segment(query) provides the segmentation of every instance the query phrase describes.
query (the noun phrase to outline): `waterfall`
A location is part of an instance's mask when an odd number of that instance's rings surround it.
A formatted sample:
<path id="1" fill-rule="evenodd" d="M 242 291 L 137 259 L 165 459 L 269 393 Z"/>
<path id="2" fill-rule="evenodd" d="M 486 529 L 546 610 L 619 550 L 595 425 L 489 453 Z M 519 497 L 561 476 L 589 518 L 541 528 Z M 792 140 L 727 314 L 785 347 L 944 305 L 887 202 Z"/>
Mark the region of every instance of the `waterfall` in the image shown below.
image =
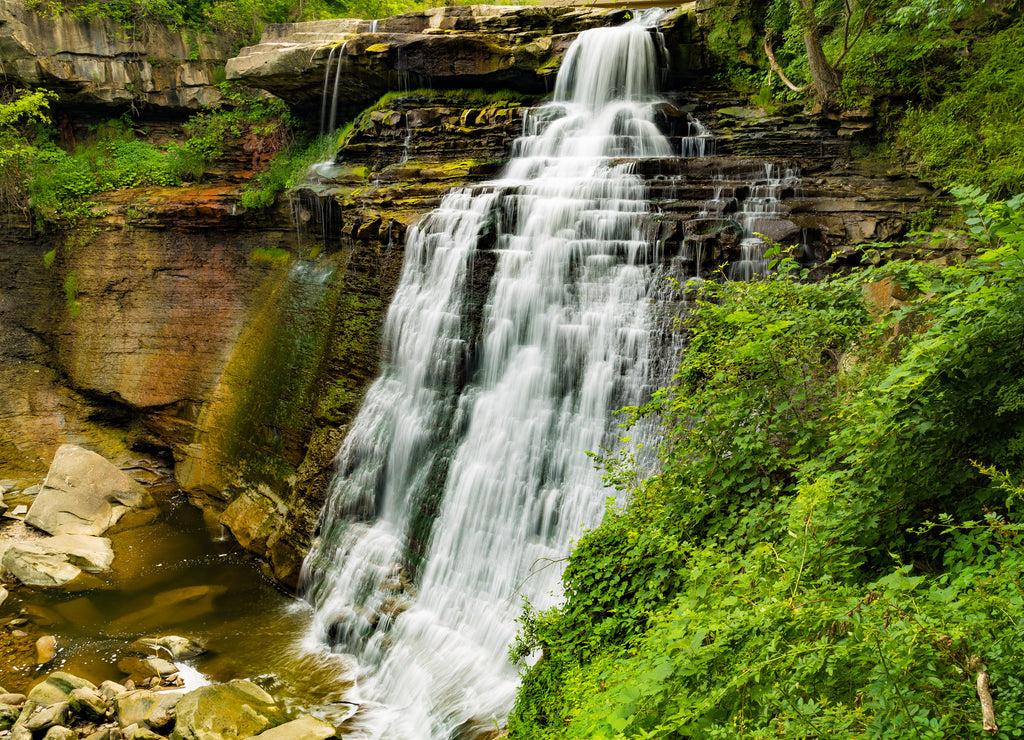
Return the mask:
<path id="1" fill-rule="evenodd" d="M 749 194 L 741 203 L 735 216 L 742 229 L 740 245 L 741 251 L 740 260 L 730 269 L 730 278 L 740 280 L 748 280 L 767 271 L 769 260 L 765 259 L 766 243 L 761 235 L 767 225 L 779 215 L 778 208 L 783 187 L 791 187 L 799 181 L 798 172 L 792 168 L 784 168 L 772 163 L 765 163 L 762 177 L 750 176 Z"/>
<path id="2" fill-rule="evenodd" d="M 321 100 L 320 135 L 328 134 L 334 131 L 337 125 L 338 91 L 342 74 L 347 58 L 345 54 L 346 44 L 331 46 L 326 65 L 324 81 Z M 334 68 L 333 87 L 331 83 L 331 63 L 337 53 L 337 61 Z"/>
<path id="3" fill-rule="evenodd" d="M 505 657 L 516 632 L 522 594 L 541 609 L 558 602 L 561 570 L 557 565 L 580 534 L 600 521 L 608 493 L 585 452 L 617 445 L 615 408 L 642 401 L 655 382 L 655 292 L 664 289 L 658 239 L 642 179 L 632 171 L 635 158 L 673 156 L 669 143 L 654 124 L 658 50 L 651 30 L 638 23 L 586 31 L 571 45 L 557 79 L 553 102 L 529 113 L 506 170 L 494 181 L 452 192 L 408 234 L 403 275 L 387 315 L 383 372 L 371 387 L 337 457 L 337 470 L 304 571 L 305 594 L 317 610 L 310 639 L 356 656 L 364 669 L 356 688 L 364 708 L 363 733 L 373 738 L 468 738 L 502 724 L 514 698 L 518 673 Z"/>

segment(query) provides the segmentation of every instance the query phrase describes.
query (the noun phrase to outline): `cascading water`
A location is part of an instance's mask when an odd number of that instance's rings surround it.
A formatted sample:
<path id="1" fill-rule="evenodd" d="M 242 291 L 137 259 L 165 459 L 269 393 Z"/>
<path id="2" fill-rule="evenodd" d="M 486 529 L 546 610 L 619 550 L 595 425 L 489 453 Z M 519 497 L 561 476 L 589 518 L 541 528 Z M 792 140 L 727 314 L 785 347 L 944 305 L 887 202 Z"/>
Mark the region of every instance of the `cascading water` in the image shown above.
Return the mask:
<path id="1" fill-rule="evenodd" d="M 503 722 L 514 696 L 518 675 L 506 658 L 524 594 L 541 609 L 556 602 L 561 569 L 547 566 L 566 555 L 574 538 L 601 519 L 606 492 L 585 451 L 616 445 L 614 409 L 640 401 L 653 382 L 652 307 L 661 261 L 642 178 L 633 174 L 630 159 L 672 156 L 671 147 L 654 123 L 657 50 L 650 30 L 635 22 L 624 27 L 584 31 L 569 50 L 557 79 L 554 102 L 530 114 L 501 179 L 452 193 L 408 235 L 403 276 L 387 316 L 383 375 L 372 385 L 337 457 L 338 469 L 305 570 L 306 594 L 317 610 L 312 639 L 356 655 L 366 670 L 358 689 L 362 704 L 379 703 L 378 711 L 363 712 L 366 735 L 407 739 L 471 736 Z"/>

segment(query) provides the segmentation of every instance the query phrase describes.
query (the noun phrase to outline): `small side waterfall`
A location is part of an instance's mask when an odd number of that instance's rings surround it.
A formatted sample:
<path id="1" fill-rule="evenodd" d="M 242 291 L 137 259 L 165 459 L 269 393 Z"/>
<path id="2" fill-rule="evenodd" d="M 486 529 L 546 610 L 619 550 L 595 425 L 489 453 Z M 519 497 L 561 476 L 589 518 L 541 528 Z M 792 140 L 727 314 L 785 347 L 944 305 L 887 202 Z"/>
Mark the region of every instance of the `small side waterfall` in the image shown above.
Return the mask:
<path id="1" fill-rule="evenodd" d="M 614 409 L 644 400 L 655 379 L 656 292 L 665 290 L 657 234 L 642 179 L 632 172 L 635 158 L 674 156 L 669 143 L 654 124 L 658 49 L 651 30 L 636 22 L 624 26 L 585 31 L 569 49 L 558 78 L 553 102 L 531 113 L 501 178 L 452 193 L 408 235 L 403 276 L 387 316 L 383 373 L 370 389 L 337 457 L 337 471 L 305 569 L 306 596 L 317 608 L 312 640 L 355 655 L 366 670 L 357 687 L 364 706 L 379 702 L 378 711 L 363 712 L 367 737 L 428 738 L 472 737 L 502 724 L 514 697 L 518 674 L 505 655 L 515 635 L 522 594 L 542 609 L 558 601 L 560 568 L 546 566 L 564 557 L 582 528 L 600 522 L 607 492 L 585 451 L 617 446 Z M 703 152 L 707 134 L 699 129 L 688 153 Z"/>

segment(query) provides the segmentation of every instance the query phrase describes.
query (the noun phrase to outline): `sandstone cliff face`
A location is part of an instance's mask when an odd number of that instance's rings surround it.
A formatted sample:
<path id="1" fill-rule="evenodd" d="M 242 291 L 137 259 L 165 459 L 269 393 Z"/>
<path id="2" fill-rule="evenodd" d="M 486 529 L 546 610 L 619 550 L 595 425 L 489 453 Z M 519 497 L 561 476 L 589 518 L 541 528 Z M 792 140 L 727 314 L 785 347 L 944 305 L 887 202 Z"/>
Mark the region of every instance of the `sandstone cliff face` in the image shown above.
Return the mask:
<path id="1" fill-rule="evenodd" d="M 104 18 L 46 17 L 25 9 L 23 0 L 0 0 L 0 57 L 3 61 L 5 81 L 17 87 L 32 88 L 42 87 L 60 92 L 62 107 L 100 107 L 122 110 L 126 106 L 160 108 L 164 111 L 195 110 L 221 99 L 215 82 L 221 77 L 228 49 L 205 37 L 188 38 L 158 26 L 146 26 L 129 31 Z"/>
<path id="2" fill-rule="evenodd" d="M 0 235 L 0 378 L 8 390 L 0 398 L 0 469 L 28 476 L 41 474 L 60 442 L 84 444 L 131 468 L 139 456 L 164 452 L 173 456 L 177 481 L 285 583 L 294 586 L 331 477 L 333 456 L 379 363 L 379 333 L 400 272 L 406 231 L 452 187 L 486 179 L 498 171 L 522 125 L 524 111 L 550 82 L 568 42 L 585 27 L 621 20 L 621 14 L 590 9 L 460 7 L 410 14 L 373 23 L 349 20 L 269 28 L 262 43 L 229 62 L 228 75 L 280 95 L 314 119 L 320 111 L 326 65 L 343 58 L 340 117 L 375 100 L 387 87 L 516 88 L 526 97 L 469 95 L 457 92 L 401 95 L 359 117 L 343 149 L 298 191 L 262 213 L 240 207 L 239 178 L 229 174 L 205 186 L 136 189 L 97 197 L 92 217 L 43 232 L 12 222 Z M 831 121 L 790 110 L 768 114 L 723 91 L 708 90 L 699 75 L 701 53 L 692 13 L 666 18 L 671 104 L 662 107 L 661 123 L 680 149 L 697 118 L 715 134 L 716 156 L 641 163 L 653 203 L 648 225 L 667 258 L 684 258 L 706 275 L 741 256 L 730 218 L 768 165 L 800 173 L 781 193 L 778 214 L 762 228 L 782 243 L 802 242 L 808 265 L 836 253 L 855 255 L 858 243 L 902 235 L 921 211 L 935 207 L 928 189 L 900 175 L 851 161 L 850 148 L 871 122 L 856 113 Z M 91 87 L 86 77 L 45 77 L 58 55 L 33 53 L 18 62 L 24 84 L 62 85 L 62 102 L 75 105 L 129 103 L 116 87 Z M 176 98 L 182 86 L 155 84 L 148 102 L 178 110 L 201 101 L 203 84 Z M 484 245 L 472 288 L 484 296 L 492 262 Z M 6 50 L 15 38 L 60 34 L 23 29 L 0 39 Z M 708 202 L 722 202 L 718 220 L 708 219 Z M 20 48 L 45 49 L 42 40 L 22 41 Z M 723 180 L 733 189 L 722 198 Z"/>

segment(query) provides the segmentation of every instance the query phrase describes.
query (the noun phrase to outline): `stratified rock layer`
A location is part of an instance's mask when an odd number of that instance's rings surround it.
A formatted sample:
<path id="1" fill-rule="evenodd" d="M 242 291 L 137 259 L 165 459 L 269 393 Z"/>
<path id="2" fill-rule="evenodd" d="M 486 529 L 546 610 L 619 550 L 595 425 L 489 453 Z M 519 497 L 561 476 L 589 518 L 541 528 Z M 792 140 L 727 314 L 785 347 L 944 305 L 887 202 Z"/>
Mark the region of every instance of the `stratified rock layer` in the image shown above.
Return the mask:
<path id="1" fill-rule="evenodd" d="M 97 106 L 115 108 L 151 106 L 175 110 L 197 110 L 222 98 L 215 82 L 227 56 L 227 47 L 198 35 L 187 40 L 183 35 L 153 24 L 141 24 L 130 32 L 103 16 L 77 17 L 66 15 L 51 17 L 26 9 L 23 0 L 0 0 L 0 55 L 3 59 L 5 81 L 17 87 L 51 89 L 60 93 L 62 106 Z"/>

